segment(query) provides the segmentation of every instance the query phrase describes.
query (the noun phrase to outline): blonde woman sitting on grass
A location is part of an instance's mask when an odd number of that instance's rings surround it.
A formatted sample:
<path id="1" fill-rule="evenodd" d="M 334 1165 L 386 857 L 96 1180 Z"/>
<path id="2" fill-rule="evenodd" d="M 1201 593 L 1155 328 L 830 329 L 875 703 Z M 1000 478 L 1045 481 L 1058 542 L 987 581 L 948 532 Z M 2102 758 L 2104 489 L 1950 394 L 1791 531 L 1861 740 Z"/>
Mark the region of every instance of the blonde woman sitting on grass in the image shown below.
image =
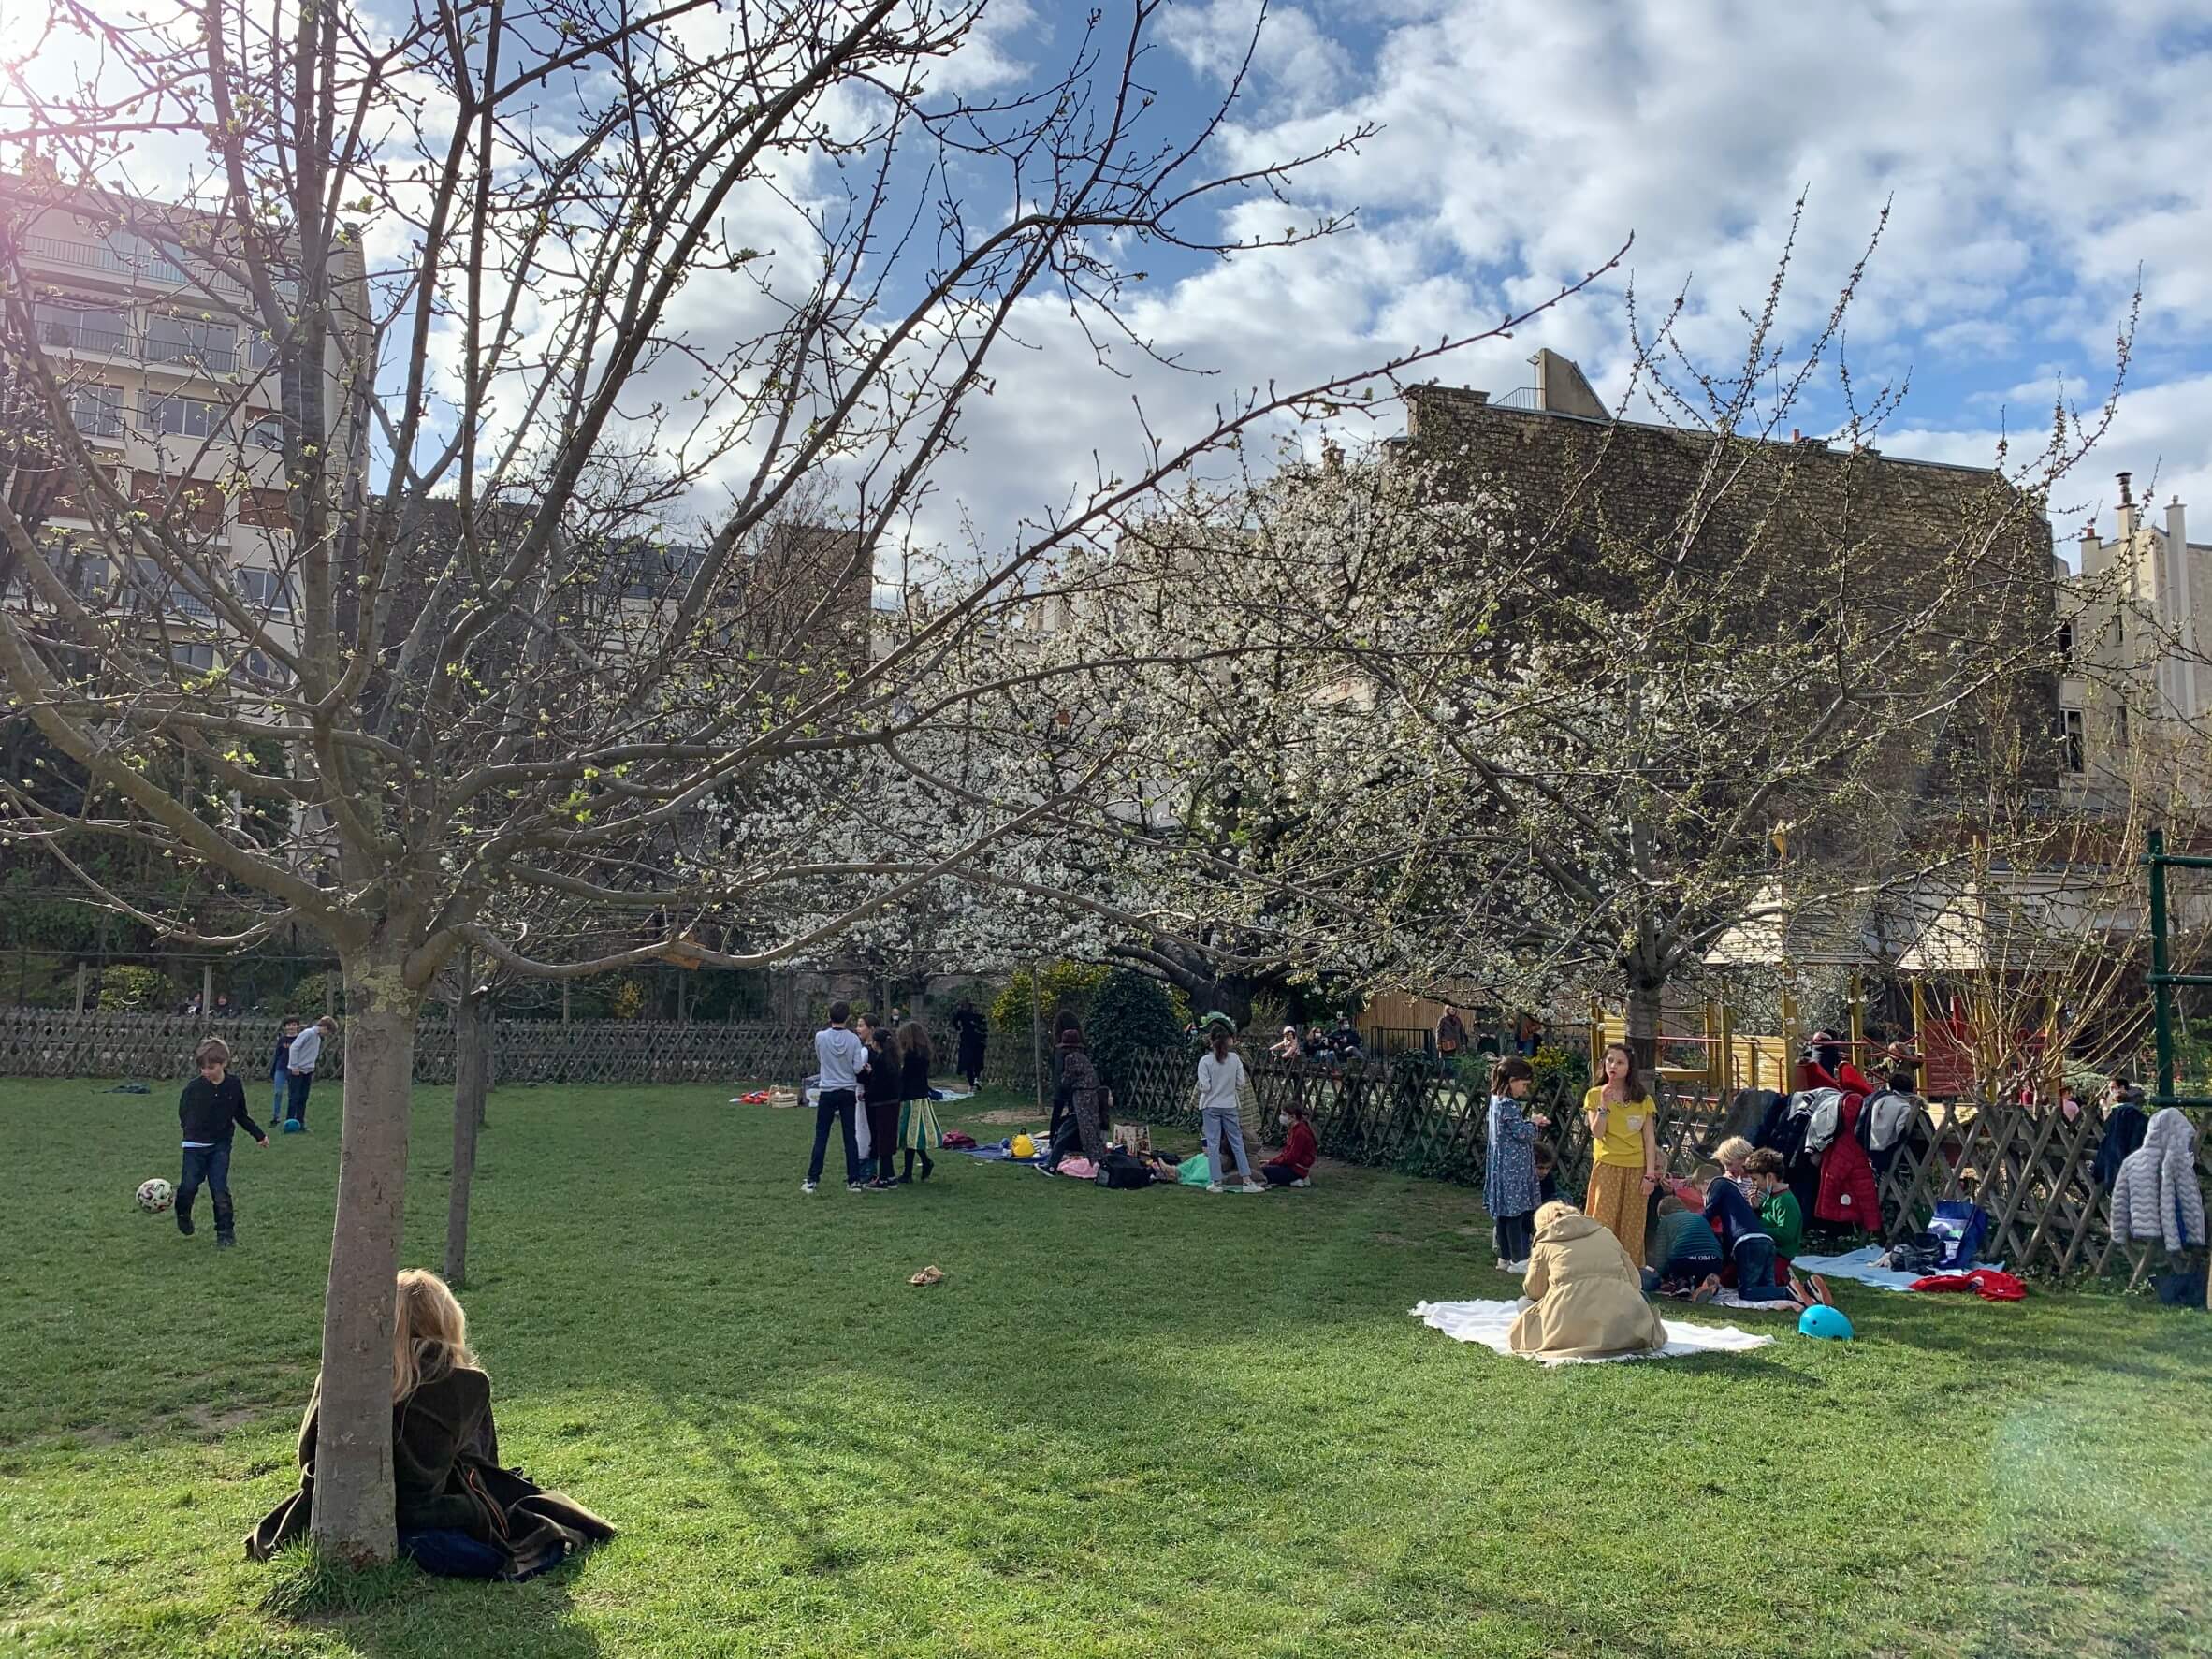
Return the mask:
<path id="1" fill-rule="evenodd" d="M 466 1317 L 445 1282 L 423 1270 L 406 1270 L 398 1275 L 391 1380 L 395 1508 L 400 1552 L 429 1573 L 456 1578 L 520 1579 L 547 1569 L 587 1544 L 614 1536 L 613 1526 L 560 1493 L 544 1491 L 515 1470 L 502 1468 L 490 1405 L 490 1383 L 467 1344 Z M 247 1554 L 261 1562 L 307 1534 L 312 1520 L 321 1376 L 317 1376 L 298 1443 L 299 1489 L 262 1521 L 247 1540 Z"/>
<path id="2" fill-rule="evenodd" d="M 1554 1200 L 1535 1212 L 1536 1230 L 1522 1289 L 1533 1304 L 1519 1314 L 1508 1334 L 1512 1350 L 1545 1357 L 1588 1359 L 1660 1349 L 1666 1340 L 1660 1314 L 1644 1299 L 1637 1268 L 1612 1231 L 1567 1203 Z"/>

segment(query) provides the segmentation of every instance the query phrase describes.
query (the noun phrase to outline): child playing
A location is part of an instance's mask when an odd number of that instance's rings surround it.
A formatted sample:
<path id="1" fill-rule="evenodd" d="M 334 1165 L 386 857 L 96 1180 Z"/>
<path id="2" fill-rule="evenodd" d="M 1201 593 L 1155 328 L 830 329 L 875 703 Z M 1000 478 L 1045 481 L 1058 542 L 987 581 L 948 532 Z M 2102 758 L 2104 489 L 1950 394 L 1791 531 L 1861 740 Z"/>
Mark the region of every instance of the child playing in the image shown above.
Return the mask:
<path id="1" fill-rule="evenodd" d="M 180 1098 L 179 1114 L 182 1136 L 182 1171 L 175 1200 L 175 1215 L 180 1233 L 189 1236 L 195 1232 L 191 1213 L 197 1191 L 204 1181 L 210 1190 L 216 1224 L 216 1244 L 223 1249 L 235 1246 L 235 1218 L 227 1179 L 234 1128 L 242 1127 L 263 1149 L 269 1142 L 252 1117 L 241 1083 L 226 1074 L 229 1051 L 222 1040 L 211 1037 L 200 1044 L 196 1054 L 199 1075 L 186 1084 Z"/>
<path id="2" fill-rule="evenodd" d="M 1539 1207 L 1559 1201 L 1559 1190 L 1555 1172 L 1557 1153 L 1550 1141 L 1539 1139 L 1533 1146 L 1532 1156 L 1539 1188 Z"/>
<path id="3" fill-rule="evenodd" d="M 288 1061 L 294 1041 L 300 1033 L 301 1022 L 298 1016 L 286 1016 L 283 1022 L 281 1034 L 276 1041 L 270 1063 L 270 1079 L 272 1085 L 272 1101 L 269 1126 L 272 1129 L 280 1128 L 286 1114 L 285 1110 L 290 1093 Z"/>
<path id="4" fill-rule="evenodd" d="M 1693 1301 L 1705 1302 L 1717 1292 L 1723 1259 L 1718 1240 L 1703 1215 L 1671 1194 L 1659 1201 L 1658 1215 L 1651 1240 L 1650 1263 L 1641 1273 L 1645 1294 L 1689 1295 Z"/>
<path id="5" fill-rule="evenodd" d="M 1805 1306 L 1817 1300 L 1794 1284 L 1779 1283 L 1775 1273 L 1776 1248 L 1741 1185 L 1749 1180 L 1745 1169 L 1753 1148 L 1739 1137 L 1731 1137 L 1715 1151 L 1724 1171 L 1707 1184 L 1703 1212 L 1706 1221 L 1716 1224 L 1725 1254 L 1736 1266 L 1738 1298 L 1746 1302 L 1790 1301 Z M 1718 1273 L 1710 1275 L 1699 1287 L 1701 1301 L 1719 1291 Z M 1826 1302 L 1825 1286 L 1818 1301 Z"/>
<path id="6" fill-rule="evenodd" d="M 1535 1157 L 1538 1131 L 1550 1126 L 1544 1114 L 1523 1115 L 1522 1105 L 1534 1087 L 1534 1071 L 1527 1059 L 1513 1057 L 1501 1061 L 1492 1072 L 1488 1119 L 1488 1155 L 1485 1171 L 1485 1203 L 1493 1219 L 1493 1241 L 1499 1271 L 1524 1273 L 1534 1234 L 1534 1214 L 1544 1200 Z"/>
<path id="7" fill-rule="evenodd" d="M 1243 1181 L 1241 1190 L 1251 1194 L 1267 1190 L 1253 1178 L 1238 1108 L 1239 1096 L 1247 1077 L 1240 1055 L 1230 1052 L 1230 1026 L 1225 1019 L 1210 1023 L 1210 1050 L 1198 1062 L 1197 1085 L 1209 1172 L 1208 1192 L 1217 1194 L 1225 1190 L 1223 1183 L 1222 1145 L 1227 1141 Z"/>
<path id="8" fill-rule="evenodd" d="M 286 1060 L 289 1086 L 284 1127 L 285 1132 L 304 1132 L 306 1128 L 305 1113 L 322 1048 L 327 1039 L 336 1032 L 336 1022 L 326 1016 L 300 1032 L 291 1041 Z"/>
<path id="9" fill-rule="evenodd" d="M 897 1142 L 904 1154 L 904 1169 L 898 1179 L 902 1182 L 912 1180 L 916 1155 L 921 1158 L 921 1178 L 926 1182 L 935 1169 L 929 1151 L 942 1144 L 942 1134 L 934 1108 L 929 1081 L 932 1055 L 925 1027 L 910 1019 L 897 1028 L 895 1041 L 900 1070 L 900 1102 Z"/>
<path id="10" fill-rule="evenodd" d="M 1800 1204 L 1786 1184 L 1784 1161 L 1778 1151 L 1769 1148 L 1754 1151 L 1744 1162 L 1754 1201 L 1759 1202 L 1762 1227 L 1773 1240 L 1778 1258 L 1777 1277 L 1786 1274 L 1789 1259 L 1797 1253 L 1802 1241 L 1803 1220 Z"/>
<path id="11" fill-rule="evenodd" d="M 1291 1123 L 1281 1153 L 1262 1166 L 1260 1173 L 1269 1185 L 1303 1187 L 1310 1184 L 1310 1173 L 1317 1155 L 1317 1143 L 1308 1122 L 1304 1105 L 1293 1100 L 1283 1108 L 1284 1114 Z"/>

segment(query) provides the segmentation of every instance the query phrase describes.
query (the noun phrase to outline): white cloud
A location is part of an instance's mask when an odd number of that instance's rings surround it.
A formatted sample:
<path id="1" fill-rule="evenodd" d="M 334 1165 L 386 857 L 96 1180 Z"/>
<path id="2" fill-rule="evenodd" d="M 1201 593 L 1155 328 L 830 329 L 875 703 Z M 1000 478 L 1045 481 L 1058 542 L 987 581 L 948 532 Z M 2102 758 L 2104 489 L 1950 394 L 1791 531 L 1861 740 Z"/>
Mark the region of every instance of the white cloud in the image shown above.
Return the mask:
<path id="1" fill-rule="evenodd" d="M 1489 324 L 1588 269 L 1635 230 L 1631 269 L 1647 306 L 1690 284 L 1682 338 L 1716 364 L 1740 355 L 1743 308 L 1761 304 L 1799 190 L 1812 190 L 1782 322 L 1785 340 L 1806 342 L 1826 315 L 1886 202 L 1892 218 L 1850 319 L 1847 346 L 1855 376 L 1913 375 L 1914 394 L 1885 448 L 1988 463 L 1996 449 L 1987 395 L 2048 364 L 2079 379 L 2106 371 L 2140 261 L 2146 298 L 2136 372 L 2120 419 L 2089 471 L 2148 470 L 2157 457 L 2212 525 L 2212 397 L 2201 373 L 2212 322 L 2212 170 L 2203 167 L 2205 90 L 2212 81 L 2201 0 L 2148 0 L 2088 9 L 2061 1 L 1817 7 L 1719 0 L 1620 7 L 1516 0 L 1374 6 L 1314 0 L 1272 14 L 1252 87 L 1221 141 L 1229 166 L 1247 166 L 1322 144 L 1363 118 L 1383 124 L 1378 137 L 1298 181 L 1305 201 L 1361 210 L 1358 231 L 1301 254 L 1243 259 L 1182 279 L 1137 309 L 1142 327 L 1220 373 L 1215 387 L 1317 376 Z M 1083 353 L 1046 351 L 1003 366 L 997 398 L 970 422 L 971 461 L 947 479 L 983 524 L 1004 522 L 1021 484 L 1063 487 L 1127 426 L 1129 386 L 1089 367 Z M 1579 358 L 1607 396 L 1623 388 L 1629 357 L 1615 283 L 1605 298 L 1579 301 L 1440 374 L 1503 391 L 1526 378 L 1519 359 L 1542 343 Z M 1164 37 L 1215 84 L 1235 66 L 1251 0 L 1213 0 L 1171 10 Z M 2048 384 L 2013 410 L 2034 435 L 2048 422 Z M 1211 393 L 1186 388 L 1181 412 L 1194 420 L 1211 409 Z M 1023 457 L 1018 472 L 997 465 L 1009 444 Z"/>

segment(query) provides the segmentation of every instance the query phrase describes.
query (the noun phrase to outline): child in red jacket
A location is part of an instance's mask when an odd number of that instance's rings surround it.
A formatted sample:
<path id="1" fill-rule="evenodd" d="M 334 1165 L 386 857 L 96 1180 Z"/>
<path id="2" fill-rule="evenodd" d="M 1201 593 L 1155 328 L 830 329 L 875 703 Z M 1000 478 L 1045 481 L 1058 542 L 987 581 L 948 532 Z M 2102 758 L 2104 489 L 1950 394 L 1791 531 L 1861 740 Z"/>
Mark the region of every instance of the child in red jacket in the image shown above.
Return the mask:
<path id="1" fill-rule="evenodd" d="M 1284 1107 L 1284 1113 L 1291 1122 L 1283 1150 L 1261 1167 L 1260 1175 L 1271 1186 L 1305 1186 L 1309 1185 L 1312 1167 L 1317 1156 L 1317 1144 L 1302 1106 L 1294 1102 Z"/>

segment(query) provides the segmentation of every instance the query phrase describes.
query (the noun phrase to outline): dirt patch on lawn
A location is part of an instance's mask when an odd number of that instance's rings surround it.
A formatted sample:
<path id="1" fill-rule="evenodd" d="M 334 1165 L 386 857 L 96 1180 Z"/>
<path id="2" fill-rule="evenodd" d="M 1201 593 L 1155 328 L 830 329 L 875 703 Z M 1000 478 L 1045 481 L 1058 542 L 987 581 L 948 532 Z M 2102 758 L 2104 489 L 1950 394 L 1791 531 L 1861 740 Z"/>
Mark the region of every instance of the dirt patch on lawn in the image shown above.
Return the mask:
<path id="1" fill-rule="evenodd" d="M 1012 1110 L 1001 1109 L 968 1116 L 965 1120 L 998 1126 L 1016 1126 L 1036 1123 L 1041 1114 L 1034 1110 Z"/>

